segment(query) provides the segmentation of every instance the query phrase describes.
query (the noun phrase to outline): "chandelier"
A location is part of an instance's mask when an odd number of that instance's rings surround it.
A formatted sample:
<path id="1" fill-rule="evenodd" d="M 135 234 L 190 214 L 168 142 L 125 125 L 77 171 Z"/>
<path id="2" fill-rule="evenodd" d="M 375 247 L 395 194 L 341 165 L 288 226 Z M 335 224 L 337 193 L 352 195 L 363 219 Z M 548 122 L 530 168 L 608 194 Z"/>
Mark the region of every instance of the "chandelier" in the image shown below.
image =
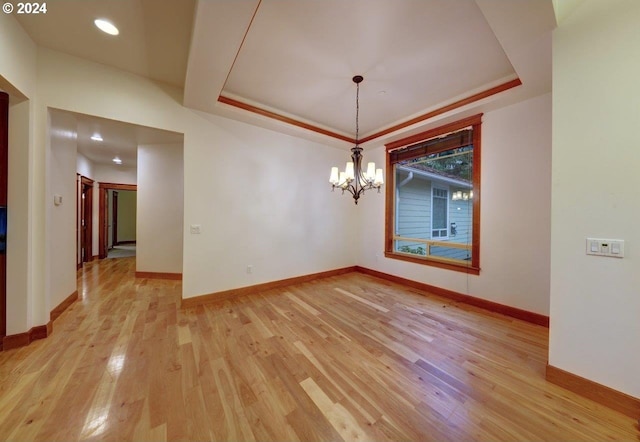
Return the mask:
<path id="1" fill-rule="evenodd" d="M 352 78 L 357 87 L 356 96 L 356 129 L 355 146 L 351 148 L 352 155 L 351 156 L 352 161 L 347 162 L 345 171 L 339 172 L 338 167 L 332 167 L 329 181 L 332 186 L 332 192 L 336 188 L 341 189 L 343 194 L 345 190 L 352 194 L 356 205 L 358 200 L 365 190 L 373 189 L 377 189 L 379 194 L 380 189 L 383 184 L 383 171 L 381 168 L 375 169 L 375 162 L 368 162 L 366 171 L 362 171 L 362 148 L 358 145 L 359 129 L 359 85 L 363 80 L 363 76 L 357 75 Z"/>

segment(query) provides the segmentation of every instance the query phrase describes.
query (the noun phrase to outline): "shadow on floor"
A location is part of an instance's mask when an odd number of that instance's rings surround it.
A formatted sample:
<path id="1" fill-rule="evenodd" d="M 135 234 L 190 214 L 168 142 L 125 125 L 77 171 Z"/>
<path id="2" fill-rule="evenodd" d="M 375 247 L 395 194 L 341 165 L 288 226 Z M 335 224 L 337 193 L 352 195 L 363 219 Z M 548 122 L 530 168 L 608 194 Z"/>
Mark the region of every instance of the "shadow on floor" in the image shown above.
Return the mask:
<path id="1" fill-rule="evenodd" d="M 127 257 L 136 256 L 136 247 L 135 243 L 130 245 L 119 245 L 114 247 L 108 251 L 107 258 L 120 258 Z"/>

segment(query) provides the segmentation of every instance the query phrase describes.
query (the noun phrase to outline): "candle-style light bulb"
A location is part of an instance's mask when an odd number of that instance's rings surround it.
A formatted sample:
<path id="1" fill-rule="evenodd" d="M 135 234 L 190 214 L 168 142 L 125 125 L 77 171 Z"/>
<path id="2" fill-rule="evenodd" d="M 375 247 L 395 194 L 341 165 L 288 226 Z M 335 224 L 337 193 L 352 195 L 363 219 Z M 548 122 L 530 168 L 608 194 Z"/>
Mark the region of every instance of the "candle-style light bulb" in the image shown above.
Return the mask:
<path id="1" fill-rule="evenodd" d="M 377 168 L 379 169 L 376 169 L 375 176 L 374 185 L 379 186 L 383 185 L 384 184 L 383 171 L 381 168 Z"/>
<path id="2" fill-rule="evenodd" d="M 352 162 L 347 162 L 345 172 L 346 176 L 349 180 L 353 180 L 355 178 L 354 167 L 354 163 Z"/>
<path id="3" fill-rule="evenodd" d="M 339 180 L 339 174 L 338 167 L 332 167 L 331 170 L 330 178 L 329 182 L 334 185 L 338 184 Z"/>
<path id="4" fill-rule="evenodd" d="M 369 162 L 367 166 L 367 171 L 365 177 L 367 180 L 368 181 L 373 181 L 375 178 L 375 163 L 373 162 Z"/>

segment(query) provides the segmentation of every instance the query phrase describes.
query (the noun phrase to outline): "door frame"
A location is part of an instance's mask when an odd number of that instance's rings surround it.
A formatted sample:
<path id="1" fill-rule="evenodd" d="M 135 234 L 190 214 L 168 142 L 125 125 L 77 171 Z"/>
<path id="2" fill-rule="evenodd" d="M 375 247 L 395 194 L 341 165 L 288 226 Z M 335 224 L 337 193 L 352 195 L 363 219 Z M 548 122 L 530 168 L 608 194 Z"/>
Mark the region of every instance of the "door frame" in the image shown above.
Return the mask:
<path id="1" fill-rule="evenodd" d="M 8 151 L 9 147 L 8 142 L 9 120 L 9 96 L 6 92 L 0 91 L 0 206 L 8 207 Z M 6 318 L 7 314 L 6 293 L 6 259 L 8 251 L 5 249 L 5 253 L 0 255 L 0 351 L 3 347 L 3 340 L 6 335 Z"/>
<path id="2" fill-rule="evenodd" d="M 111 221 L 112 225 L 112 242 L 114 246 L 118 245 L 117 234 L 117 230 L 118 208 L 118 191 L 113 189 L 112 200 L 112 217 Z M 107 225 L 108 228 L 108 222 Z"/>
<path id="3" fill-rule="evenodd" d="M 80 226 L 80 245 L 84 241 L 85 245 L 84 249 L 85 253 L 83 258 L 81 251 L 83 247 L 80 247 L 80 260 L 81 264 L 92 261 L 93 259 L 93 192 L 95 181 L 82 175 L 80 177 Z M 82 229 L 82 220 L 84 219 L 86 225 L 86 229 Z M 84 204 L 82 204 L 82 194 L 86 195 L 84 199 Z M 85 194 L 85 187 L 87 191 Z"/>
<path id="4" fill-rule="evenodd" d="M 108 219 L 107 215 L 108 209 L 107 204 L 107 195 L 109 190 L 122 190 L 137 191 L 137 184 L 100 183 L 99 184 L 99 258 L 103 259 L 107 257 L 107 227 Z"/>
<path id="5" fill-rule="evenodd" d="M 76 193 L 76 214 L 75 218 L 76 230 L 76 237 L 75 235 L 76 243 L 76 262 L 77 270 L 80 270 L 82 267 L 82 263 L 80 259 L 80 248 L 79 244 L 80 240 L 80 204 L 81 198 L 80 194 L 81 190 L 80 182 L 81 178 L 81 174 L 76 172 L 76 181 L 75 185 Z"/>

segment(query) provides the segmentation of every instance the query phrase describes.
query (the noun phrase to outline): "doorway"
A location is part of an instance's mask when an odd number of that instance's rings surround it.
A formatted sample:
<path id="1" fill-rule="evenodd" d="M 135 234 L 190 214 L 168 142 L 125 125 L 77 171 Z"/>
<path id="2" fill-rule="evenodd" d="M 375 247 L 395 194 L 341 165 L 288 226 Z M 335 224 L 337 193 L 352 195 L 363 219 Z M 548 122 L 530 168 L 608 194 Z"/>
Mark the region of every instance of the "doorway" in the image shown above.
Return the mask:
<path id="1" fill-rule="evenodd" d="M 99 204 L 99 257 L 102 259 L 110 257 L 120 257 L 135 256 L 136 236 L 136 209 L 137 185 L 133 184 L 100 183 Z"/>
<path id="2" fill-rule="evenodd" d="M 0 91 L 0 351 L 2 347 L 3 340 L 6 335 L 6 246 L 7 224 L 8 175 L 8 127 L 9 105 L 9 94 Z"/>
<path id="3" fill-rule="evenodd" d="M 117 233 L 118 229 L 118 191 L 112 189 L 111 194 L 111 209 L 110 216 L 108 217 L 111 224 L 111 244 L 108 243 L 108 248 L 118 244 L 118 237 Z"/>
<path id="4" fill-rule="evenodd" d="M 80 238 L 79 260 L 81 264 L 89 262 L 93 259 L 93 232 L 92 225 L 93 203 L 93 191 L 94 181 L 81 175 L 80 184 L 80 218 L 79 222 Z"/>

